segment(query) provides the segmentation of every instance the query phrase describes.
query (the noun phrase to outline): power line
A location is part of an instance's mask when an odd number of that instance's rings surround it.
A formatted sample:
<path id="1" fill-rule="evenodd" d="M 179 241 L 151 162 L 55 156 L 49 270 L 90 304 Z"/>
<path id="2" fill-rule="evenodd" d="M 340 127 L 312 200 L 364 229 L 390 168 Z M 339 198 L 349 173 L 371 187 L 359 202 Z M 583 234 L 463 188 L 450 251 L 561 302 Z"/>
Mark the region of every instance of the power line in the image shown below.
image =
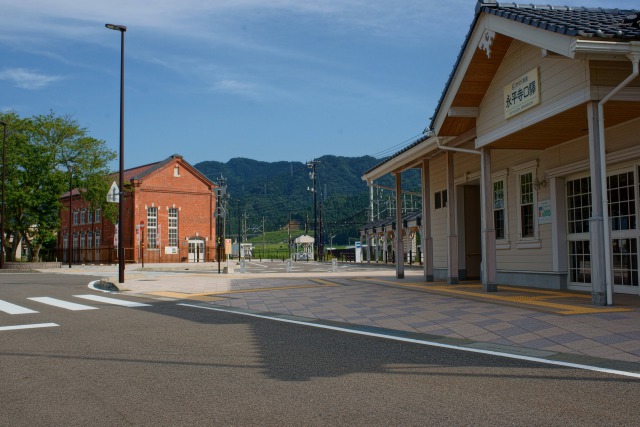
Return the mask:
<path id="1" fill-rule="evenodd" d="M 376 153 L 372 154 L 372 157 L 380 158 L 389 156 L 397 152 L 402 148 L 404 148 L 421 136 L 425 133 L 420 133 L 405 140 L 393 146 Z"/>

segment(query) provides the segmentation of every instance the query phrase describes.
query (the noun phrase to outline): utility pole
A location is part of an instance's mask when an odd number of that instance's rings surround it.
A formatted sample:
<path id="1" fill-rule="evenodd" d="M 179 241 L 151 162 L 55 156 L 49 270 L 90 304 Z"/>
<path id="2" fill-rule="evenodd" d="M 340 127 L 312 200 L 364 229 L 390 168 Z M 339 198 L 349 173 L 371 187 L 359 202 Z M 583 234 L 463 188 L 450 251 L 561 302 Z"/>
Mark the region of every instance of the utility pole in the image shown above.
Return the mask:
<path id="1" fill-rule="evenodd" d="M 291 259 L 291 212 L 289 213 L 288 232 L 288 241 L 289 255 L 289 259 Z"/>
<path id="2" fill-rule="evenodd" d="M 313 199 L 314 221 L 314 260 L 317 260 L 318 252 L 318 234 L 317 211 L 317 174 L 316 172 L 319 161 L 314 159 L 313 161 L 307 162 L 307 166 L 311 169 L 310 176 L 312 180 L 312 185 Z"/>
<path id="3" fill-rule="evenodd" d="M 227 188 L 226 181 L 222 175 L 218 182 L 218 186 L 216 189 L 216 236 L 217 250 L 218 274 L 222 273 L 221 272 L 221 259 L 222 239 L 221 234 L 223 234 L 224 230 L 223 227 L 221 231 L 221 220 L 225 217 L 225 213 L 222 201 L 226 193 Z"/>
<path id="4" fill-rule="evenodd" d="M 372 224 L 374 221 L 374 202 L 373 187 L 370 181 L 369 186 L 370 199 L 369 202 L 370 203 L 369 210 L 369 219 Z"/>
<path id="5" fill-rule="evenodd" d="M 238 224 L 238 239 L 237 237 L 238 243 L 238 263 L 240 263 L 241 259 L 241 243 L 242 239 L 241 228 L 241 206 L 240 201 L 239 199 L 237 204 Z"/>
<path id="6" fill-rule="evenodd" d="M 308 235 L 308 224 L 309 220 L 308 216 L 308 212 L 305 212 L 305 233 L 303 234 Z"/>
<path id="7" fill-rule="evenodd" d="M 243 226 L 243 240 L 247 241 L 246 231 L 247 233 L 247 221 L 248 215 L 245 210 L 243 214 L 244 221 Z"/>
<path id="8" fill-rule="evenodd" d="M 319 235 L 318 254 L 319 260 L 323 261 L 324 259 L 323 235 L 322 221 L 323 203 L 321 200 L 320 205 L 320 216 Z"/>

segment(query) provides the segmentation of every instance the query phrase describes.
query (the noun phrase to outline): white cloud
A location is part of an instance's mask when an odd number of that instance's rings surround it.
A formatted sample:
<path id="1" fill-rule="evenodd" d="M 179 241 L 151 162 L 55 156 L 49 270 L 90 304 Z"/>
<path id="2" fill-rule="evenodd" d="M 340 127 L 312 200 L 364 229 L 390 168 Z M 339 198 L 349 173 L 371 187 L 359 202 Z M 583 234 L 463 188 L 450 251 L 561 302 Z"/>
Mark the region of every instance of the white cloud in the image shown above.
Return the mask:
<path id="1" fill-rule="evenodd" d="M 380 34 L 408 38 L 466 29 L 471 22 L 477 0 L 397 0 L 393 2 L 386 0 L 136 0 L 87 1 L 83 0 L 24 0 L 16 1 L 0 0 L 4 21 L 0 32 L 38 33 L 56 33 L 63 37 L 79 37 L 97 25 L 109 22 L 130 26 L 130 30 L 145 29 L 186 37 L 203 37 L 215 34 L 219 40 L 229 36 L 229 28 L 237 28 L 239 22 L 258 22 L 268 20 L 275 15 L 289 15 L 295 18 L 312 17 L 325 21 L 327 29 L 347 32 L 352 31 L 365 31 L 370 34 Z M 561 0 L 559 4 L 577 6 L 600 6 L 603 0 Z M 629 8 L 637 7 L 637 0 L 611 0 L 612 7 Z M 547 4 L 546 0 L 537 3 Z"/>
<path id="2" fill-rule="evenodd" d="M 128 26 L 131 31 L 146 29 L 187 37 L 201 37 L 214 34 L 224 39 L 230 28 L 237 28 L 239 22 L 262 22 L 277 16 L 289 15 L 295 18 L 310 17 L 326 21 L 327 27 L 342 31 L 365 30 L 371 33 L 394 31 L 399 35 L 411 30 L 412 25 L 424 25 L 440 21 L 428 18 L 442 8 L 443 3 L 423 0 L 398 0 L 391 3 L 385 0 L 137 0 L 112 0 L 108 2 L 77 0 L 22 0 L 1 6 L 6 19 L 0 32 L 15 33 L 25 33 L 56 34 L 61 37 L 72 38 L 82 37 L 91 28 L 109 22 Z M 454 4 L 467 3 L 464 8 L 472 13 L 474 0 L 449 0 Z"/>
<path id="3" fill-rule="evenodd" d="M 245 83 L 236 80 L 229 79 L 225 80 L 221 80 L 215 83 L 213 88 L 215 91 L 252 96 L 252 97 L 257 95 L 256 86 L 251 84 Z"/>
<path id="4" fill-rule="evenodd" d="M 6 68 L 0 72 L 0 80 L 5 80 L 13 82 L 16 87 L 29 90 L 36 90 L 41 89 L 53 83 L 62 79 L 61 77 L 41 74 L 24 68 Z"/>

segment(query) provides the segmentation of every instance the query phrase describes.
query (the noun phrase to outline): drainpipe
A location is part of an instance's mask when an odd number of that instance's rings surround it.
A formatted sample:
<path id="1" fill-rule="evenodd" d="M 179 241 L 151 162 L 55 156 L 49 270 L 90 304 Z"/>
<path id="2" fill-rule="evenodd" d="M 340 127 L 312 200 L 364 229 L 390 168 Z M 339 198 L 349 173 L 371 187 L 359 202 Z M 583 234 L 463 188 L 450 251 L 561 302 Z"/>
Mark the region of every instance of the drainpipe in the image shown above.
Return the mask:
<path id="1" fill-rule="evenodd" d="M 609 222 L 607 181 L 606 180 L 606 163 L 604 121 L 604 104 L 609 101 L 612 97 L 625 87 L 639 75 L 639 69 L 640 53 L 631 53 L 627 55 L 632 62 L 633 69 L 632 74 L 628 77 L 608 94 L 598 103 L 599 127 L 600 148 L 601 174 L 601 184 L 603 212 L 604 232 L 605 270 L 605 274 L 607 298 L 607 305 L 613 305 L 613 281 L 611 243 L 611 232 Z"/>

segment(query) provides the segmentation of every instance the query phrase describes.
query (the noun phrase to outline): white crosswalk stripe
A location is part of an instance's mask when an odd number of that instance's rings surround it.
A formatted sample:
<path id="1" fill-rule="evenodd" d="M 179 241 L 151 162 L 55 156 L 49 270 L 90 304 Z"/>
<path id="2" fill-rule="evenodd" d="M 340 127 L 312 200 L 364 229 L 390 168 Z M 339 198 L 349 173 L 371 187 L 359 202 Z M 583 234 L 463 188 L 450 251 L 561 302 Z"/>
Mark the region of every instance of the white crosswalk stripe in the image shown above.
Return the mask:
<path id="1" fill-rule="evenodd" d="M 91 306 L 49 297 L 29 297 L 28 300 L 47 305 L 73 311 L 94 310 L 98 310 L 98 307 Z M 103 296 L 87 294 L 88 295 L 74 295 L 73 297 L 114 305 L 126 307 L 139 307 L 150 306 L 150 304 L 135 302 L 113 298 L 103 297 Z M 0 299 L 0 311 L 11 315 L 20 314 L 32 314 L 41 312 L 6 301 Z"/>
<path id="2" fill-rule="evenodd" d="M 74 295 L 74 297 L 81 298 L 89 300 L 127 307 L 136 307 L 151 306 L 149 304 L 134 302 L 112 298 L 105 297 L 97 295 L 93 295 L 89 294 L 90 295 Z"/>
<path id="3" fill-rule="evenodd" d="M 0 300 L 0 311 L 10 314 L 21 314 L 38 313 L 38 312 L 30 309 L 13 304 L 2 300 Z"/>
<path id="4" fill-rule="evenodd" d="M 48 297 L 33 297 L 27 299 L 57 307 L 73 311 L 92 310 L 98 309 L 99 308 L 75 303 Z"/>
<path id="5" fill-rule="evenodd" d="M 0 326 L 0 331 L 22 330 L 27 329 L 45 328 L 50 327 L 55 327 L 59 326 L 58 324 L 54 323 L 41 323 L 39 324 L 20 325 L 4 326 Z"/>

